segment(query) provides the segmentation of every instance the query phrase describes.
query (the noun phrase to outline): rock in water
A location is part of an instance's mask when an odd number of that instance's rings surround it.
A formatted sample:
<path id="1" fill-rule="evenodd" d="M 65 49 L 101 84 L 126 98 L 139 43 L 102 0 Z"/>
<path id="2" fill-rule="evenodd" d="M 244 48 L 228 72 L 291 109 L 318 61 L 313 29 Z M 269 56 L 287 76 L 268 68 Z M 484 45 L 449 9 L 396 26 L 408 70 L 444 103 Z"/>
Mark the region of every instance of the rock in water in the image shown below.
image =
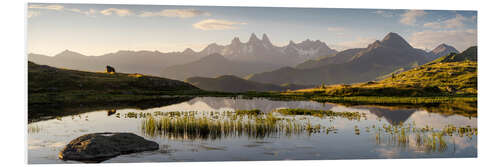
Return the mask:
<path id="1" fill-rule="evenodd" d="M 119 155 L 139 152 L 146 151 L 150 151 L 159 149 L 159 144 L 155 142 L 147 140 L 140 136 L 136 135 L 132 133 L 114 133 L 106 132 L 104 133 L 97 133 L 87 134 L 79 137 L 71 141 L 59 154 L 59 158 L 63 160 L 73 160 L 85 162 L 101 162 Z"/>

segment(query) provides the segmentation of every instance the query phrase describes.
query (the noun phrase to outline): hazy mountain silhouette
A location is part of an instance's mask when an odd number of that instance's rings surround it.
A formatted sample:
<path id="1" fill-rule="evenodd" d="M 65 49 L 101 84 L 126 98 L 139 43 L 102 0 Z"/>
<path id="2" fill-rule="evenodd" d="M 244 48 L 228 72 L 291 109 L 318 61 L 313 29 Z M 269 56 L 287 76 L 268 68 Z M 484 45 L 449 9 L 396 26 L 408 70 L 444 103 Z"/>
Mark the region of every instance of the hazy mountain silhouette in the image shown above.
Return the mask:
<path id="1" fill-rule="evenodd" d="M 214 53 L 218 53 L 231 60 L 247 62 L 272 63 L 281 66 L 286 66 L 295 65 L 303 62 L 307 60 L 329 55 L 336 53 L 337 51 L 329 48 L 325 43 L 318 40 L 312 41 L 308 39 L 297 44 L 292 41 L 286 46 L 280 47 L 273 45 L 267 35 L 263 33 L 262 39 L 259 39 L 253 32 L 246 43 L 240 41 L 238 37 L 234 38 L 229 45 L 224 46 L 213 43 L 208 46 L 199 53 L 202 55 L 210 55 Z"/>
<path id="2" fill-rule="evenodd" d="M 223 56 L 217 53 L 216 53 L 192 62 L 180 65 L 176 65 L 168 67 L 162 71 L 161 76 L 180 80 L 184 80 L 190 77 L 215 77 L 223 75 L 235 75 L 241 77 L 243 77 L 252 73 L 262 72 L 277 69 L 276 65 L 267 63 L 247 62 L 240 61 L 230 60 Z"/>
<path id="3" fill-rule="evenodd" d="M 472 61 L 477 61 L 477 46 L 474 46 L 470 47 L 461 53 L 451 53 L 447 55 L 435 60 L 434 62 L 443 62 L 441 63 L 448 62 L 452 62 L 467 61 L 465 60 Z"/>
<path id="4" fill-rule="evenodd" d="M 225 92 L 237 92 L 258 91 L 282 91 L 300 89 L 311 87 L 312 86 L 305 86 L 290 84 L 279 85 L 281 86 L 270 84 L 265 84 L 247 80 L 230 75 L 221 76 L 214 78 L 196 77 L 189 78 L 185 81 L 195 86 L 204 90 L 216 91 Z"/>
<path id="5" fill-rule="evenodd" d="M 52 57 L 38 54 L 28 54 L 28 60 L 37 63 L 56 67 L 88 71 L 103 71 L 106 65 L 110 65 L 116 68 L 118 72 L 139 73 L 158 76 L 165 72 L 165 68 L 176 65 L 181 65 L 189 63 L 193 63 L 201 58 L 217 53 L 223 56 L 232 62 L 252 64 L 256 66 L 243 73 L 247 74 L 274 69 L 285 66 L 292 66 L 307 60 L 336 53 L 337 51 L 329 48 L 324 42 L 307 40 L 297 44 L 292 42 L 288 45 L 282 47 L 274 46 L 265 33 L 260 39 L 253 33 L 247 43 L 243 43 L 237 37 L 232 40 L 231 44 L 224 46 L 213 43 L 209 45 L 201 51 L 197 52 L 189 48 L 186 49 L 182 52 L 170 52 L 166 53 L 155 51 L 120 51 L 97 56 L 88 56 L 67 50 L 60 53 Z M 217 73 L 217 71 L 212 72 L 216 76 L 228 74 L 242 76 L 241 70 L 237 70 L 233 73 L 229 69 L 229 73 Z M 183 79 L 186 77 L 193 77 L 196 75 L 187 75 L 184 77 L 176 77 Z M 189 74 L 191 72 L 179 71 L 181 73 Z M 274 68 L 267 68 L 270 64 Z M 202 66 L 211 66 L 209 64 Z"/>
<path id="6" fill-rule="evenodd" d="M 120 51 L 99 56 L 86 56 L 82 54 L 67 50 L 64 51 L 52 57 L 38 54 L 28 54 L 28 60 L 40 64 L 47 65 L 55 67 L 95 72 L 100 71 L 104 71 L 104 66 L 109 65 L 115 67 L 118 72 L 133 73 L 139 73 L 158 76 L 164 68 L 168 66 L 190 62 L 198 59 L 201 57 L 190 49 L 187 49 L 183 52 L 176 52 L 164 53 L 156 51 Z"/>
<path id="7" fill-rule="evenodd" d="M 431 51 L 428 53 L 430 53 L 429 55 L 430 57 L 429 58 L 433 60 L 439 58 L 443 56 L 449 55 L 451 53 L 459 53 L 459 51 L 457 50 L 452 46 L 447 45 L 443 43 L 444 44 L 441 44 Z"/>
<path id="8" fill-rule="evenodd" d="M 319 59 L 316 59 L 308 60 L 303 63 L 297 65 L 296 68 L 301 69 L 314 68 L 332 64 L 339 64 L 346 63 L 352 60 L 356 54 L 363 50 L 365 48 L 356 48 L 352 49 L 348 49 L 337 53 L 331 56 L 323 57 Z"/>
<path id="9" fill-rule="evenodd" d="M 391 73 L 397 70 L 412 68 L 430 61 L 419 49 L 415 49 L 410 45 L 399 35 L 391 32 L 386 35 L 382 41 L 377 40 L 354 55 L 351 60 L 345 63 L 337 64 L 336 63 L 309 68 L 304 69 L 287 67 L 281 68 L 274 71 L 254 74 L 247 79 L 259 82 L 276 84 L 291 83 L 305 85 L 317 85 L 323 83 L 329 84 L 348 83 L 362 82 L 374 80 L 378 77 Z"/>

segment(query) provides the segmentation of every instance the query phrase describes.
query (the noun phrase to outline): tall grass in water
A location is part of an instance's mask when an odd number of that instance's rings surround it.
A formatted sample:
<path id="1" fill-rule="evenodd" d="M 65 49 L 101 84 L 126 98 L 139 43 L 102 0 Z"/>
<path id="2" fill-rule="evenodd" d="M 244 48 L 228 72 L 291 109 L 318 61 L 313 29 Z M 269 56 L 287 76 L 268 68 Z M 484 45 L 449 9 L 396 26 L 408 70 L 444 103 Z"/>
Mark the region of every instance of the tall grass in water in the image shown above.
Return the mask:
<path id="1" fill-rule="evenodd" d="M 335 128 L 332 121 L 325 121 L 320 124 L 313 120 L 329 118 L 323 117 L 312 119 L 316 113 L 323 113 L 324 115 L 337 116 L 348 119 L 363 117 L 363 114 L 357 113 L 337 113 L 337 115 L 325 111 L 315 110 L 308 111 L 301 109 L 288 109 L 281 112 L 262 113 L 260 112 L 243 111 L 238 113 L 229 111 L 221 112 L 156 112 L 153 114 L 143 114 L 139 113 L 138 118 L 143 116 L 141 127 L 144 134 L 148 136 L 157 137 L 166 137 L 171 139 L 194 140 L 212 140 L 224 138 L 242 137 L 257 138 L 303 135 L 322 134 L 328 135 L 333 131 L 333 135 L 344 132 Z M 477 135 L 477 128 L 473 128 L 469 126 L 461 127 L 449 125 L 441 129 L 435 129 L 431 126 L 417 127 L 415 123 L 409 123 L 405 124 L 393 125 L 389 124 L 365 126 L 363 131 L 358 125 L 354 125 L 354 134 L 350 133 L 345 135 L 361 136 L 374 135 L 376 144 L 395 147 L 402 149 L 415 149 L 427 152 L 443 152 L 447 150 L 450 144 L 450 139 L 458 137 L 472 137 Z"/>
<path id="2" fill-rule="evenodd" d="M 178 116 L 174 117 L 164 116 L 159 118 L 155 118 L 151 116 L 143 120 L 141 128 L 146 135 L 153 136 L 165 136 L 169 138 L 194 139 L 216 139 L 226 137 L 240 136 L 244 135 L 253 138 L 261 138 L 283 134 L 288 135 L 297 134 L 301 134 L 304 128 L 302 124 L 292 122 L 291 120 L 278 119 L 270 113 L 256 117 L 245 117 L 241 116 L 234 119 L 226 119 L 232 117 L 218 117 L 214 120 L 213 117 L 197 117 L 193 115 L 185 116 Z"/>
<path id="3" fill-rule="evenodd" d="M 378 127 L 378 128 L 373 127 L 373 129 L 376 129 L 375 139 L 377 144 L 382 144 L 396 146 L 405 149 L 412 144 L 413 148 L 421 151 L 428 152 L 443 152 L 447 150 L 449 144 L 446 138 L 452 138 L 456 135 L 459 137 L 467 137 L 471 138 L 477 135 L 477 128 L 473 128 L 469 126 L 462 127 L 458 127 L 451 125 L 446 126 L 441 130 L 435 129 L 429 126 L 426 126 L 422 128 L 417 128 L 414 124 L 388 125 L 383 124 L 382 128 Z"/>
<path id="4" fill-rule="evenodd" d="M 39 133 L 40 132 L 42 128 L 40 126 L 36 125 L 28 125 L 28 133 Z"/>
<path id="5" fill-rule="evenodd" d="M 357 112 L 336 112 L 328 110 L 319 110 L 301 109 L 280 109 L 275 111 L 277 112 L 284 115 L 294 115 L 292 116 L 299 115 L 307 115 L 321 117 L 321 118 L 325 116 L 332 117 L 336 117 L 345 118 L 351 120 L 359 120 L 362 118 L 366 118 L 366 114 Z"/>

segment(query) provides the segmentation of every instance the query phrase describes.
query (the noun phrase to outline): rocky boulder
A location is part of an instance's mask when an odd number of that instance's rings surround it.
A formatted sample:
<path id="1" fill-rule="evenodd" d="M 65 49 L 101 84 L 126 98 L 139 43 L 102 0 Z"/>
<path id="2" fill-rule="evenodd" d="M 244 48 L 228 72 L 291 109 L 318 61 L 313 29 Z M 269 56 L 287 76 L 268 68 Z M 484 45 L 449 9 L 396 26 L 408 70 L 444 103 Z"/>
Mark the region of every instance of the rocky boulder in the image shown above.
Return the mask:
<path id="1" fill-rule="evenodd" d="M 71 141 L 59 154 L 59 158 L 63 160 L 73 160 L 85 162 L 100 162 L 114 157 L 119 155 L 139 152 L 146 151 L 150 151 L 159 149 L 159 144 L 155 142 L 147 140 L 140 136 L 136 135 L 132 133 L 114 133 L 107 132 L 103 133 L 97 133 L 87 134 L 79 137 Z"/>

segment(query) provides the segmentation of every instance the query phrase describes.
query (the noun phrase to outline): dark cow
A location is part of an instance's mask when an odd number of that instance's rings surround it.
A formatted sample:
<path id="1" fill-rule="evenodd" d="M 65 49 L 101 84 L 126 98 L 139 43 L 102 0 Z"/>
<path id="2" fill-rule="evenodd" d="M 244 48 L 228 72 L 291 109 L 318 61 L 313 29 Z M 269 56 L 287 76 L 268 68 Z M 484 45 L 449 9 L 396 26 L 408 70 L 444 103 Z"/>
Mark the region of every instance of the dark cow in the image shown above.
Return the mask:
<path id="1" fill-rule="evenodd" d="M 108 65 L 107 64 L 106 69 L 107 73 L 109 73 L 113 72 L 114 74 L 115 70 L 113 67 L 112 67 Z"/>

